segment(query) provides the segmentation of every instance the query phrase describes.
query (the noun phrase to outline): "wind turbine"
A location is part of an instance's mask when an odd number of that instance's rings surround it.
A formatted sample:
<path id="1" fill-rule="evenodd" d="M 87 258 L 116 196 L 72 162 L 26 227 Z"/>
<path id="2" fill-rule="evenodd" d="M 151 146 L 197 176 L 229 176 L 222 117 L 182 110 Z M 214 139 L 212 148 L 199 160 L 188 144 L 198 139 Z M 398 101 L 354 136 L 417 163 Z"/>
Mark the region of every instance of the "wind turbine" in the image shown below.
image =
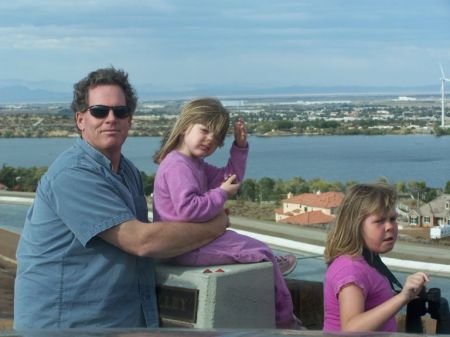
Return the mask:
<path id="1" fill-rule="evenodd" d="M 442 76 L 440 80 L 441 80 L 441 127 L 444 128 L 445 126 L 445 81 L 450 82 L 450 79 L 445 77 L 444 71 L 442 65 L 440 65 L 441 74 Z"/>

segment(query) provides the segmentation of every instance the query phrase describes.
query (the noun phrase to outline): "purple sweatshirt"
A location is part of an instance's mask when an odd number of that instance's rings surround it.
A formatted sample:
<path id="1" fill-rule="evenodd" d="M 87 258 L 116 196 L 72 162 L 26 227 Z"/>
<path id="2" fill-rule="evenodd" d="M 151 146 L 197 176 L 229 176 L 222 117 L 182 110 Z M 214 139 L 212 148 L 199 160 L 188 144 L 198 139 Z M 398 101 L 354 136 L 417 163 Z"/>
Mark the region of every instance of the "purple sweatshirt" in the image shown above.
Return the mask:
<path id="1" fill-rule="evenodd" d="M 228 197 L 226 192 L 219 187 L 225 178 L 232 174 L 236 174 L 238 181 L 242 182 L 244 177 L 248 152 L 248 147 L 240 148 L 233 143 L 230 152 L 230 157 L 226 166 L 221 169 L 206 163 L 203 159 L 188 157 L 174 150 L 168 154 L 160 164 L 155 177 L 153 199 L 153 221 L 181 221 L 202 222 L 210 220 L 222 210 Z"/>

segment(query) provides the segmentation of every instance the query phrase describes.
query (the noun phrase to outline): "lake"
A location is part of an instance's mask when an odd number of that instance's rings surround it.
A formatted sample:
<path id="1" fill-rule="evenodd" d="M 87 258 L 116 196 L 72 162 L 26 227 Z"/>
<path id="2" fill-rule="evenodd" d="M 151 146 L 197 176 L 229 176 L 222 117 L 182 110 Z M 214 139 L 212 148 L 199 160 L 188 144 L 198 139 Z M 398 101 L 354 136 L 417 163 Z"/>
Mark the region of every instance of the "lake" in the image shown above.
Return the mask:
<path id="1" fill-rule="evenodd" d="M 389 136 L 327 136 L 249 137 L 250 147 L 246 178 L 259 179 L 263 177 L 279 178 L 285 180 L 295 177 L 307 179 L 319 178 L 329 181 L 347 181 L 370 182 L 385 176 L 392 184 L 399 181 L 423 180 L 431 187 L 443 187 L 450 178 L 450 137 L 438 137 L 427 135 Z M 72 138 L 1 138 L 0 143 L 0 165 L 7 165 L 15 167 L 49 166 L 59 153 L 71 146 L 76 141 Z M 154 173 L 157 167 L 152 161 L 152 156 L 159 147 L 160 137 L 130 137 L 124 145 L 123 153 L 136 164 L 139 169 L 148 173 Z M 219 149 L 207 161 L 216 165 L 224 165 L 228 157 L 228 152 L 232 139 L 227 137 L 224 147 Z"/>

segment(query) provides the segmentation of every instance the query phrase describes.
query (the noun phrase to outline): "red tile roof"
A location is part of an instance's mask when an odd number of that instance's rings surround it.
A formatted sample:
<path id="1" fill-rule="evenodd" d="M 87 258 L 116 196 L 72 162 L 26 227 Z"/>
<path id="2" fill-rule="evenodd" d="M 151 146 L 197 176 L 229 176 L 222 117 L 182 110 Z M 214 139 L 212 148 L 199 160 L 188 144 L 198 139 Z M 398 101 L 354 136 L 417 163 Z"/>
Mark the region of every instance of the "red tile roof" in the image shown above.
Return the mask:
<path id="1" fill-rule="evenodd" d="M 276 210 L 275 208 L 275 213 L 278 214 L 284 214 L 283 211 L 283 209 L 281 208 L 277 208 Z"/>
<path id="2" fill-rule="evenodd" d="M 323 213 L 320 211 L 310 211 L 312 212 L 301 213 L 303 214 L 293 216 L 280 220 L 279 222 L 302 225 L 319 224 L 323 224 L 332 222 L 334 219 L 334 217 Z"/>
<path id="3" fill-rule="evenodd" d="M 306 193 L 294 196 L 290 198 L 282 200 L 283 203 L 288 203 L 299 204 L 312 207 L 329 208 L 338 207 L 343 200 L 344 194 L 339 192 L 325 192 L 317 194 L 313 193 Z"/>

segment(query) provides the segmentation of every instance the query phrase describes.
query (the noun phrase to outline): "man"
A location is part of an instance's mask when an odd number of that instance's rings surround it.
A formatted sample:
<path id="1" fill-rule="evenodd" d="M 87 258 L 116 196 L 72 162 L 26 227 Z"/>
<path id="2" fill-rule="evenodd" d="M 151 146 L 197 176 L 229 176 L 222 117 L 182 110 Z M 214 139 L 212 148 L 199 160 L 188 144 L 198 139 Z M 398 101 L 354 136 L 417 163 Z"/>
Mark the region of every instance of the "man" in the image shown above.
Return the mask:
<path id="1" fill-rule="evenodd" d="M 43 328 L 100 327 L 158 327 L 158 315 L 156 303 L 153 257 L 172 257 L 199 247 L 211 241 L 223 233 L 228 220 L 224 213 L 208 223 L 147 223 L 147 207 L 140 175 L 135 166 L 121 154 L 121 148 L 127 137 L 137 99 L 125 72 L 111 68 L 95 70 L 75 85 L 72 107 L 81 137 L 74 145 L 58 157 L 40 181 L 33 204 L 28 212 L 17 252 L 18 267 L 15 288 L 15 310 L 14 323 L 16 329 Z"/>

